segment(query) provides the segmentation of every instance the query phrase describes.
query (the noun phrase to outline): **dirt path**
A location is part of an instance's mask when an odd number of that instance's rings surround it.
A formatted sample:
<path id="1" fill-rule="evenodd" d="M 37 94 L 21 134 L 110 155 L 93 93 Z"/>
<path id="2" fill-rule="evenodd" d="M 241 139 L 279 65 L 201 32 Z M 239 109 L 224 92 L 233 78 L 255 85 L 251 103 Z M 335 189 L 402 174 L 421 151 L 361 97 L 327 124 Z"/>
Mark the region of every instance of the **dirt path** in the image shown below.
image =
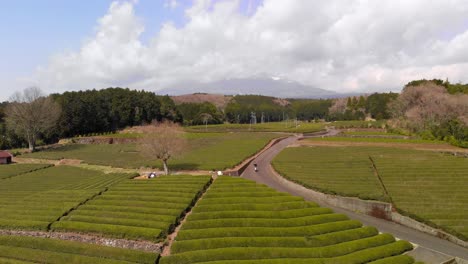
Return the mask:
<path id="1" fill-rule="evenodd" d="M 51 232 L 39 231 L 11 230 L 0 230 L 0 235 L 5 235 L 24 236 L 46 238 L 51 238 L 63 240 L 73 241 L 99 245 L 115 247 L 119 248 L 139 250 L 149 252 L 155 253 L 159 253 L 163 243 L 155 243 L 148 241 L 140 241 L 121 239 L 116 239 L 108 238 L 90 234 L 85 234 L 69 232 L 57 232 L 49 231 Z"/>
<path id="2" fill-rule="evenodd" d="M 213 176 L 213 180 L 210 185 L 204 192 L 196 202 L 194 206 L 187 212 L 182 220 L 181 220 L 179 224 L 172 233 L 168 235 L 166 242 L 163 247 L 162 249 L 161 256 L 169 256 L 171 253 L 171 248 L 180 230 L 187 219 L 191 214 L 193 209 L 199 201 L 203 199 L 203 197 L 208 191 L 215 180 L 216 180 L 217 176 Z"/>
<path id="3" fill-rule="evenodd" d="M 258 164 L 259 171 L 255 173 L 252 165 L 247 168 L 241 176 L 242 177 L 254 180 L 260 183 L 265 184 L 279 191 L 286 192 L 296 196 L 300 196 L 307 200 L 317 202 L 321 205 L 332 209 L 336 212 L 348 215 L 351 219 L 355 219 L 361 222 L 365 225 L 374 226 L 381 232 L 390 233 L 399 238 L 406 240 L 423 247 L 450 255 L 468 259 L 468 250 L 460 246 L 454 244 L 450 242 L 430 235 L 389 221 L 373 217 L 368 215 L 360 214 L 344 209 L 332 206 L 324 202 L 316 201 L 310 190 L 300 185 L 286 180 L 276 173 L 270 164 L 273 158 L 288 146 L 298 144 L 296 137 L 290 137 L 276 144 L 256 158 L 253 162 Z"/>

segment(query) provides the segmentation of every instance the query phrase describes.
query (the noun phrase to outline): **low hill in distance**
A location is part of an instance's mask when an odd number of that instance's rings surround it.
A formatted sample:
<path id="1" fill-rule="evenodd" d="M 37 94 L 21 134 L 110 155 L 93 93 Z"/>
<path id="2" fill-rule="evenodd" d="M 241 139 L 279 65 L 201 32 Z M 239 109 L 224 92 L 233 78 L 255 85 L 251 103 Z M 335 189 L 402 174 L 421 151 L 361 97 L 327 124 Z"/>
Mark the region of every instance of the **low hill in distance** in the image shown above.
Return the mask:
<path id="1" fill-rule="evenodd" d="M 328 98 L 345 97 L 350 95 L 342 94 L 327 90 L 305 85 L 294 81 L 275 78 L 246 78 L 242 79 L 228 79 L 205 83 L 194 81 L 189 81 L 177 84 L 156 92 L 159 94 L 180 95 L 189 93 L 198 93 L 200 92 L 212 94 L 224 94 L 239 95 L 252 94 L 270 96 L 285 98 Z"/>
<path id="2" fill-rule="evenodd" d="M 224 109 L 229 102 L 231 101 L 232 97 L 233 96 L 218 94 L 199 93 L 195 93 L 193 94 L 187 94 L 175 96 L 171 96 L 171 97 L 176 105 L 182 104 L 185 103 L 200 103 L 209 102 L 215 105 L 217 108 Z"/>

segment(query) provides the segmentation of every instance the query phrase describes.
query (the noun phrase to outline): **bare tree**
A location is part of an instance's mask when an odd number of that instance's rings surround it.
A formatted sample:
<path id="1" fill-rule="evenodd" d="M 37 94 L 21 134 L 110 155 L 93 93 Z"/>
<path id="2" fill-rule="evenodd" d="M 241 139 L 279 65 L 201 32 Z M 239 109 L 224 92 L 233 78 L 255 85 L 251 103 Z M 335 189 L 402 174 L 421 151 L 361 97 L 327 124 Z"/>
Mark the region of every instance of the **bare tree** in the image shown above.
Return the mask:
<path id="1" fill-rule="evenodd" d="M 347 107 L 347 98 L 339 98 L 334 100 L 330 108 L 329 109 L 329 113 L 332 114 L 340 114 L 345 112 Z"/>
<path id="2" fill-rule="evenodd" d="M 209 121 L 213 118 L 211 114 L 207 113 L 203 113 L 199 115 L 201 116 L 199 117 L 201 117 L 203 122 L 205 125 L 205 131 L 207 131 L 207 125 Z"/>
<path id="3" fill-rule="evenodd" d="M 468 95 L 464 94 L 458 95 L 449 94 L 444 87 L 438 85 L 431 82 L 428 82 L 421 85 L 405 87 L 398 99 L 390 103 L 389 107 L 396 123 L 400 125 L 405 124 L 405 126 L 416 131 L 427 129 L 429 127 L 437 126 L 452 119 L 457 118 L 466 124 L 468 119 Z"/>
<path id="4" fill-rule="evenodd" d="M 150 125 L 144 128 L 144 136 L 139 140 L 138 148 L 143 156 L 153 159 L 157 159 L 162 161 L 165 175 L 169 175 L 168 160 L 182 153 L 187 147 L 187 140 L 181 127 L 177 124 L 167 121 L 162 123 Z"/>
<path id="5" fill-rule="evenodd" d="M 39 135 L 48 132 L 55 127 L 60 116 L 61 110 L 60 105 L 54 101 L 51 97 L 46 97 L 39 88 L 35 87 L 25 89 L 21 92 L 17 92 L 10 97 L 10 102 L 5 110 L 7 127 L 13 131 L 19 136 L 27 140 L 31 152 L 35 150 L 37 140 Z"/>

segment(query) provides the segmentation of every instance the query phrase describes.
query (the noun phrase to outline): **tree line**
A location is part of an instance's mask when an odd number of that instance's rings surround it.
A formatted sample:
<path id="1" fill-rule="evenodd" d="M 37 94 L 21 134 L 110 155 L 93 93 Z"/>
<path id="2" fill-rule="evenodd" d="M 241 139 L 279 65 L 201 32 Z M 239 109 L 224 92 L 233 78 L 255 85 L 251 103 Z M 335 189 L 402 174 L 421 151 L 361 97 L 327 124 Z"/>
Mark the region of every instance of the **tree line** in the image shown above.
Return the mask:
<path id="1" fill-rule="evenodd" d="M 115 131 L 127 127 L 165 120 L 187 125 L 216 124 L 227 122 L 231 123 L 272 122 L 294 119 L 305 121 L 320 120 L 330 121 L 339 120 L 363 120 L 367 118 L 392 120 L 388 123 L 392 129 L 401 129 L 422 135 L 427 138 L 451 140 L 453 144 L 463 145 L 468 139 L 467 123 L 468 119 L 468 84 L 452 84 L 448 81 L 436 80 L 417 80 L 409 82 L 400 93 L 379 93 L 335 99 L 280 99 L 272 97 L 256 95 L 237 95 L 222 109 L 209 102 L 197 103 L 184 103 L 176 105 L 170 97 L 157 95 L 151 92 L 117 88 L 71 92 L 46 96 L 33 89 L 26 89 L 23 94 L 15 94 L 9 102 L 0 103 L 0 149 L 19 147 L 39 143 L 54 143 L 60 138 Z M 42 128 L 25 126 L 31 119 L 40 120 Z M 29 109 L 28 104 L 42 105 L 42 112 Z M 14 113 L 29 113 L 24 120 L 18 123 L 19 117 Z"/>
<path id="2" fill-rule="evenodd" d="M 46 96 L 36 88 L 29 88 L 20 93 L 15 93 L 9 102 L 5 102 L 0 105 L 0 149 L 21 147 L 27 144 L 32 151 L 36 144 L 57 142 L 61 138 L 98 133 L 111 132 L 130 126 L 140 125 L 154 121 L 161 121 L 166 120 L 182 123 L 182 117 L 170 96 L 160 96 L 151 92 L 132 90 L 125 88 L 109 88 L 101 90 L 92 90 L 73 92 L 68 92 Z M 45 125 L 52 122 L 53 126 Z"/>

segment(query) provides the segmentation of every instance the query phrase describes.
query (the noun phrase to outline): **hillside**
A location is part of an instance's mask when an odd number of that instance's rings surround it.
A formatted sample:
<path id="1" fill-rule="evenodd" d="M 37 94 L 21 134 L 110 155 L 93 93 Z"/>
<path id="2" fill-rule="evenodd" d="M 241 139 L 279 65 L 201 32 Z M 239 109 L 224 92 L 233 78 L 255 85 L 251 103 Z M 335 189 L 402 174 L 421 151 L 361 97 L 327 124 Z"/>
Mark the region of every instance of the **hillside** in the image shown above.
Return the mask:
<path id="1" fill-rule="evenodd" d="M 228 103 L 229 103 L 232 98 L 232 96 L 225 95 L 219 94 L 197 93 L 193 93 L 195 94 L 188 94 L 175 96 L 171 96 L 172 99 L 175 103 L 177 105 L 184 103 L 198 103 L 209 102 L 214 104 L 217 108 L 224 109 Z"/>

